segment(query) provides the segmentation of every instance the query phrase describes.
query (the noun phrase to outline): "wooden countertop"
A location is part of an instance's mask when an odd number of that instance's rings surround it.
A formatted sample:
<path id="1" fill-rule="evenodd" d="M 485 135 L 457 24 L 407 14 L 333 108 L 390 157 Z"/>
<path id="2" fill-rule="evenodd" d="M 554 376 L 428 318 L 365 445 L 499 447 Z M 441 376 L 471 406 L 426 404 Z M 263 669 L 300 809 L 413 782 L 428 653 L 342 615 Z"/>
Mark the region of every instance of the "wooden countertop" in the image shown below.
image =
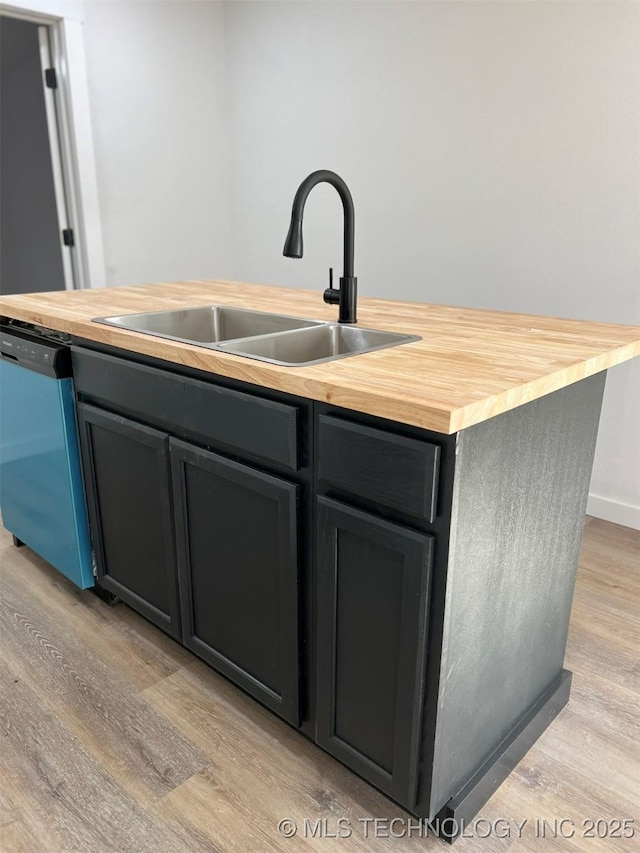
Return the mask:
<path id="1" fill-rule="evenodd" d="M 319 320 L 337 320 L 337 307 L 323 304 L 322 289 L 308 291 L 224 281 L 188 282 L 0 297 L 0 315 L 26 321 L 113 346 L 217 374 L 447 434 L 469 427 L 634 357 L 640 354 L 640 327 L 542 317 L 503 312 L 360 297 L 358 307 L 359 326 L 422 336 L 422 341 L 308 367 L 284 367 L 90 322 L 94 317 L 213 304 L 234 305 Z"/>

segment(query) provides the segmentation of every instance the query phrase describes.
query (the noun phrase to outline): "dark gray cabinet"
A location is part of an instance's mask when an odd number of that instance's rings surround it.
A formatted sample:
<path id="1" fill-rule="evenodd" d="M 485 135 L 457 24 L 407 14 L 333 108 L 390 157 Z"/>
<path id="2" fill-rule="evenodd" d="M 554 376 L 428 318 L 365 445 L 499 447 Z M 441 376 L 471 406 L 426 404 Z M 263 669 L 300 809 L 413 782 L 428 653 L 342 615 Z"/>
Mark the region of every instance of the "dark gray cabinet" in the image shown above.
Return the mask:
<path id="1" fill-rule="evenodd" d="M 274 400 L 233 388 L 110 355 L 75 347 L 73 357 L 83 463 L 98 573 L 104 586 L 292 724 L 310 727 L 307 697 L 310 623 L 306 616 L 310 601 L 309 510 L 308 408 L 280 395 Z"/>
<path id="2" fill-rule="evenodd" d="M 290 473 L 299 471 L 304 450 L 300 437 L 305 405 L 283 401 L 284 394 L 272 399 L 236 387 L 223 387 L 196 371 L 197 376 L 186 375 L 161 367 L 138 363 L 131 359 L 74 347 L 72 353 L 75 387 L 81 398 L 100 406 L 104 406 L 198 444 L 212 445 L 228 454 L 237 454 L 260 465 L 274 466 Z"/>
<path id="3" fill-rule="evenodd" d="M 321 746 L 391 796 L 408 805 L 414 802 L 418 771 L 417 758 L 421 724 L 426 662 L 429 586 L 433 538 L 324 497 L 319 497 L 317 518 L 318 556 L 317 566 L 318 586 L 317 619 L 318 627 L 317 740 Z"/>
<path id="4" fill-rule="evenodd" d="M 571 676 L 562 667 L 604 376 L 595 376 L 451 436 L 225 379 L 132 354 L 74 346 L 72 353 L 92 536 L 100 582 L 382 791 L 418 817 L 469 821 L 567 701 Z"/>
<path id="5" fill-rule="evenodd" d="M 117 596 L 174 637 L 180 638 L 180 625 L 170 489 L 168 434 L 80 402 L 77 408 L 91 533 L 98 577 L 102 586 Z"/>
<path id="6" fill-rule="evenodd" d="M 298 549 L 297 516 L 298 486 L 179 440 L 169 440 L 174 489 L 184 644 L 289 722 L 299 725 L 299 682 Z"/>
<path id="7" fill-rule="evenodd" d="M 399 520 L 423 526 L 434 521 L 437 513 L 437 497 L 439 477 L 440 447 L 431 442 L 402 435 L 331 415 L 320 414 L 318 418 L 317 458 L 318 484 L 321 491 L 329 490 L 349 502 L 358 501 L 373 512 L 390 515 Z"/>

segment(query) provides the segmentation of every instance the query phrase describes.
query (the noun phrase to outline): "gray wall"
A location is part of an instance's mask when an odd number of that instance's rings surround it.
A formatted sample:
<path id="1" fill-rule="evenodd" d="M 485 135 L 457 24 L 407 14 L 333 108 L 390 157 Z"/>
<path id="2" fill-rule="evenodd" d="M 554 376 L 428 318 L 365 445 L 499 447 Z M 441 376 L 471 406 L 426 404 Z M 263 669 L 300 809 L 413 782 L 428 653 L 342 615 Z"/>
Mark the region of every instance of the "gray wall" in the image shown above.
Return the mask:
<path id="1" fill-rule="evenodd" d="M 17 293 L 64 289 L 64 281 L 42 81 L 36 25 L 3 17 L 0 21 L 0 293 Z"/>
<path id="2" fill-rule="evenodd" d="M 222 2 L 128 2 L 95 0 L 84 4 L 84 32 L 105 256 L 107 286 L 195 278 L 232 277 L 231 242 Z"/>
<path id="3" fill-rule="evenodd" d="M 305 259 L 295 262 L 281 256 L 293 195 L 300 180 L 315 168 L 334 168 L 348 181 L 356 202 L 356 272 L 362 294 L 626 323 L 640 323 L 640 128 L 639 5 L 635 3 L 375 2 L 246 2 L 225 4 L 225 16 L 235 278 L 313 288 L 321 295 L 329 265 L 341 266 L 340 202 L 331 187 L 318 187 L 309 200 L 305 216 Z M 592 486 L 591 512 L 640 527 L 640 362 L 612 369 L 606 392 Z"/>

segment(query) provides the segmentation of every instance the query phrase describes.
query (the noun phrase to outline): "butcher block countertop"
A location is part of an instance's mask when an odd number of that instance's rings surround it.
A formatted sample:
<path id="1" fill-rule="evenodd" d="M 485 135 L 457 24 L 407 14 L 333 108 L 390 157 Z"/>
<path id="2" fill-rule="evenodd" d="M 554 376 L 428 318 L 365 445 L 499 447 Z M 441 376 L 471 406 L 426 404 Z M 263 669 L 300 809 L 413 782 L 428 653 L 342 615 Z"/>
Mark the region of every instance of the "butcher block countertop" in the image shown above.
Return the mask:
<path id="1" fill-rule="evenodd" d="M 250 383 L 447 434 L 472 426 L 639 355 L 640 351 L 640 327 L 553 318 L 503 312 L 360 297 L 358 301 L 358 326 L 421 336 L 420 341 L 312 366 L 285 367 L 91 322 L 94 317 L 215 304 L 236 306 L 325 321 L 337 321 L 337 307 L 323 304 L 321 288 L 313 291 L 213 280 L 65 292 L 52 292 L 0 297 L 0 316 L 22 320 L 97 342 Z"/>

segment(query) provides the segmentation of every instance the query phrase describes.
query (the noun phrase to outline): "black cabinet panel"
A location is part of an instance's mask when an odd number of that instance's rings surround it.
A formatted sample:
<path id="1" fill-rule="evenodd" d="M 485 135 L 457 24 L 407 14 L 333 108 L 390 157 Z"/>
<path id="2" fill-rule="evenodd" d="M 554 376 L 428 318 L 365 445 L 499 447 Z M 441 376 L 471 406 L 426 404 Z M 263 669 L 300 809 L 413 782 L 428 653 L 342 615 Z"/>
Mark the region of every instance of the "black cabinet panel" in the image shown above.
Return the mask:
<path id="1" fill-rule="evenodd" d="M 252 459 L 265 460 L 291 471 L 299 470 L 298 425 L 298 407 L 289 405 L 164 370 L 73 346 L 72 351 L 75 384 L 78 394 L 90 400 L 119 409 L 170 432 L 207 444 L 220 445 L 223 450 L 239 452 Z"/>
<path id="2" fill-rule="evenodd" d="M 337 533 L 336 554 L 337 575 L 335 595 L 336 613 L 335 618 L 336 638 L 348 638 L 348 645 L 338 641 L 335 658 L 335 736 L 356 749 L 390 774 L 393 770 L 393 756 L 400 621 L 398 617 L 402 607 L 403 569 L 403 555 L 342 527 Z"/>
<path id="3" fill-rule="evenodd" d="M 436 445 L 326 415 L 319 415 L 318 462 L 319 486 L 321 490 L 335 489 L 348 496 L 354 496 L 379 507 L 391 509 L 402 515 L 414 517 L 424 522 L 433 522 L 437 511 L 436 503 L 440 449 Z"/>
<path id="4" fill-rule="evenodd" d="M 179 569 L 185 644 L 258 699 L 291 722 L 299 725 L 299 675 L 297 486 L 172 438 L 170 442 L 176 512 Z"/>
<path id="5" fill-rule="evenodd" d="M 429 583 L 432 548 L 432 538 L 320 496 L 318 500 L 318 682 L 317 743 L 408 808 L 414 803 L 417 780 L 417 763 L 426 657 Z"/>
<path id="6" fill-rule="evenodd" d="M 81 444 L 91 530 L 99 578 L 102 585 L 173 636 L 180 638 L 180 626 L 169 477 L 168 435 L 84 404 L 78 404 Z"/>

